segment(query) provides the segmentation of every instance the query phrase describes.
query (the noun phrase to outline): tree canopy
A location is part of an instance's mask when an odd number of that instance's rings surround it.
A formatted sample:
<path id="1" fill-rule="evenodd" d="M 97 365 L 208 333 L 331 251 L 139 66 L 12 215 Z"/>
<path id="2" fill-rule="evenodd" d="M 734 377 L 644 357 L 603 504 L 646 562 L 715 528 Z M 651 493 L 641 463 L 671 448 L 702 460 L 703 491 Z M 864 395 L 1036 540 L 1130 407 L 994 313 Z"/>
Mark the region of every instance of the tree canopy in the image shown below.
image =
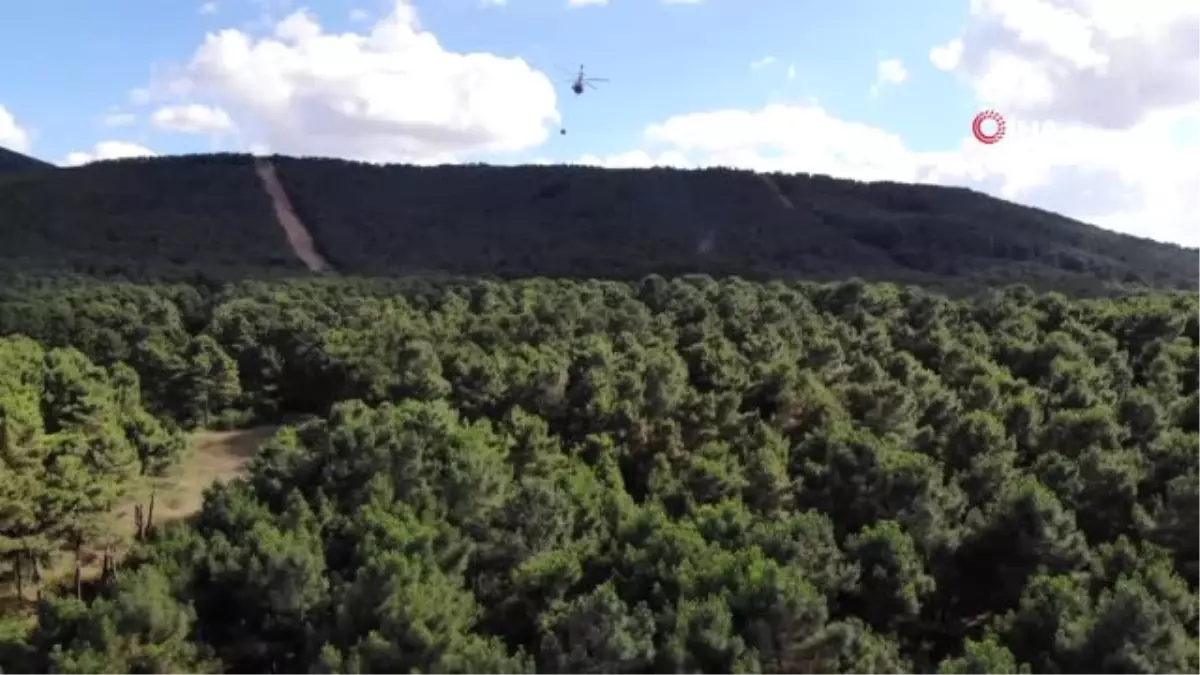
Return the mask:
<path id="1" fill-rule="evenodd" d="M 10 575 L 30 574 L 50 552 L 96 544 L 90 522 L 141 474 L 159 472 L 180 454 L 180 429 L 286 422 L 256 455 L 245 478 L 213 487 L 194 519 L 154 528 L 102 579 L 85 589 L 45 590 L 32 623 L 13 613 L 0 624 L 0 668 L 29 672 L 1197 672 L 1198 304 L 1196 293 L 1155 292 L 1088 300 L 1016 286 L 956 300 L 910 287 L 852 281 L 831 284 L 651 275 L 635 281 L 542 279 L 460 282 L 339 278 L 207 285 L 106 283 L 21 277 L 0 295 L 0 506 L 4 560 Z"/>

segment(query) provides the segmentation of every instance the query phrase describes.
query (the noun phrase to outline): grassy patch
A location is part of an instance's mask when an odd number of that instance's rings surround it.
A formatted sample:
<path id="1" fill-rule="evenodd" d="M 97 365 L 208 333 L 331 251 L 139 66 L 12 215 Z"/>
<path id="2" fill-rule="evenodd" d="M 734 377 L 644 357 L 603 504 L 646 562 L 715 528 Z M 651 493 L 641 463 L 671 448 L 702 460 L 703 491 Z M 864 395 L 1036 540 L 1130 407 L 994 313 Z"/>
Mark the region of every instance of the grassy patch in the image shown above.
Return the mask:
<path id="1" fill-rule="evenodd" d="M 98 577 L 101 571 L 103 549 L 107 544 L 118 558 L 129 545 L 135 534 L 134 509 L 137 504 L 147 505 L 152 490 L 156 492 L 153 522 L 158 525 L 186 518 L 202 508 L 204 491 L 215 482 L 233 480 L 244 474 L 249 460 L 261 445 L 277 431 L 277 426 L 262 426 L 249 429 L 226 431 L 203 431 L 192 433 L 191 448 L 180 464 L 165 477 L 147 481 L 113 509 L 106 531 L 91 541 L 83 556 L 83 575 L 86 580 Z M 47 586 L 62 582 L 69 583 L 75 564 L 72 554 L 63 552 L 43 572 L 43 585 Z M 7 582 L 0 592 L 0 607 L 9 612 L 13 603 L 24 604 L 17 600 L 15 584 Z M 25 602 L 29 601 L 37 589 L 32 582 L 26 584 Z"/>
<path id="2" fill-rule="evenodd" d="M 161 524 L 187 517 L 198 511 L 203 504 L 204 491 L 215 482 L 232 480 L 244 474 L 248 462 L 260 446 L 278 430 L 276 426 L 263 426 L 250 429 L 227 431 L 206 431 L 194 433 L 191 439 L 192 448 L 183 461 L 164 479 L 159 480 L 154 515 L 154 523 Z M 133 510 L 136 503 L 146 503 L 150 486 L 146 486 L 144 494 L 119 507 L 118 516 L 122 522 L 120 532 L 131 537 L 134 531 Z"/>

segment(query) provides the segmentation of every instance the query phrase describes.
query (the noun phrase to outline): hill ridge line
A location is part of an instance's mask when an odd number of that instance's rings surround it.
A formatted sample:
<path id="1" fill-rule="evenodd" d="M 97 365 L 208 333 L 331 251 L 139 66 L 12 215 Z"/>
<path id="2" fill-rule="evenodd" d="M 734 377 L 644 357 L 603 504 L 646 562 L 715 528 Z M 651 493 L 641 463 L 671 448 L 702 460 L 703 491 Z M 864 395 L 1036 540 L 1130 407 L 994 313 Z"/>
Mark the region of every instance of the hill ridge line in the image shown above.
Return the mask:
<path id="1" fill-rule="evenodd" d="M 199 155 L 112 160 L 69 169 L 16 171 L 0 175 L 0 270 L 66 270 L 90 276 L 155 280 L 202 277 L 217 280 L 300 275 L 602 278 L 634 281 L 652 274 L 819 281 L 851 277 L 936 288 L 957 294 L 988 286 L 1018 283 L 1075 294 L 1123 293 L 1148 288 L 1196 289 L 1198 249 L 1127 235 L 962 188 L 888 182 L 851 181 L 817 174 L 765 173 L 731 169 L 610 169 L 573 165 L 380 165 L 325 158 L 212 153 Z"/>
<path id="2" fill-rule="evenodd" d="M 266 159 L 255 158 L 255 170 L 262 181 L 263 187 L 274 207 L 277 222 L 284 231 L 290 246 L 297 257 L 313 272 L 335 272 L 332 266 L 317 250 L 313 239 L 307 227 L 297 214 L 286 191 L 279 180 L 273 163 Z"/>

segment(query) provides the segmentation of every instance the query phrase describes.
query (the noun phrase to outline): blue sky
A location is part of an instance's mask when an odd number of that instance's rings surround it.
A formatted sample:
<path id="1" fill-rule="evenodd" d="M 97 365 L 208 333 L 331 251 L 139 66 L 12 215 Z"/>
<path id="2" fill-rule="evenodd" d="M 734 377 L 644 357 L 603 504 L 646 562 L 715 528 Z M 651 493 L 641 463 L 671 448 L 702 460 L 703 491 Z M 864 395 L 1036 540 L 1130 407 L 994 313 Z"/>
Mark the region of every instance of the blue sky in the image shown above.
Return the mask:
<path id="1" fill-rule="evenodd" d="M 614 0 L 609 5 L 568 8 L 562 0 L 513 0 L 501 7 L 485 7 L 477 0 L 441 0 L 417 4 L 422 23 L 448 50 L 522 57 L 555 79 L 568 135 L 527 154 L 567 158 L 581 153 L 606 154 L 633 144 L 647 122 L 694 110 L 753 107 L 773 102 L 815 101 L 849 119 L 896 130 L 918 146 L 934 147 L 959 140 L 972 114 L 970 91 L 951 75 L 936 70 L 925 57 L 930 45 L 951 38 L 966 20 L 966 6 L 946 0 L 928 0 L 920 12 L 902 10 L 901 4 L 874 0 L 803 3 L 792 0 L 754 0 L 754 11 L 747 11 L 746 2 L 716 1 L 673 5 L 654 0 Z M 207 32 L 256 24 L 270 8 L 278 18 L 288 10 L 251 0 L 223 0 L 212 14 L 201 13 L 199 2 L 121 0 L 100 5 L 92 0 L 44 0 L 9 10 L 0 28 L 0 61 L 23 65 L 7 78 L 0 102 L 37 131 L 31 153 L 54 162 L 109 135 L 101 121 L 111 107 L 128 108 L 128 92 L 147 83 L 154 68 L 187 61 Z M 386 3 L 315 0 L 294 6 L 308 8 L 328 31 L 358 31 L 388 10 Z M 166 153 L 209 151 L 208 139 L 138 128 L 117 135 Z M 881 58 L 899 58 L 910 66 L 910 85 L 873 98 L 868 91 Z M 567 89 L 563 72 L 582 64 L 611 82 L 577 100 Z M 366 22 L 350 19 L 352 7 L 367 11 Z M 775 62 L 755 70 L 749 64 L 770 56 Z M 788 66 L 795 67 L 795 79 L 787 80 Z"/>
<path id="2" fill-rule="evenodd" d="M 1125 232 L 1192 245 L 1200 244 L 1193 217 L 1200 208 L 1200 52 L 1200 7 L 1192 0 L 924 0 L 920 2 L 759 0 L 595 0 L 575 8 L 566 0 L 417 0 L 407 7 L 402 0 L 42 0 L 11 5 L 0 24 L 0 62 L 8 64 L 0 93 L 0 143 L 56 163 L 74 164 L 118 156 L 247 149 L 389 161 L 583 162 L 605 166 L 726 165 L 763 170 L 806 171 L 852 178 L 963 185 Z M 983 146 L 970 138 L 971 118 L 984 108 L 997 109 L 1009 120 L 1009 136 L 997 145 Z M 565 80 L 580 63 L 611 82 L 576 98 Z M 885 61 L 904 76 L 878 86 Z M 135 101 L 132 92 L 146 87 L 152 95 Z"/>

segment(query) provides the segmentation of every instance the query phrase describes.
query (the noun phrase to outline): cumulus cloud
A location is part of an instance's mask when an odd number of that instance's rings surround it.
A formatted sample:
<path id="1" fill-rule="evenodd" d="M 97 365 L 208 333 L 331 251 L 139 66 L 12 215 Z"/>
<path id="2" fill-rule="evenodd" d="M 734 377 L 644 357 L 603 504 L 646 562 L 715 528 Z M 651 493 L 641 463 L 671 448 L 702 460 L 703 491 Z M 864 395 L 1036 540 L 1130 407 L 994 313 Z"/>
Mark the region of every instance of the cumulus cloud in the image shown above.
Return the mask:
<path id="1" fill-rule="evenodd" d="M 995 107 L 1010 116 L 1054 122 L 1055 133 L 1039 137 L 1035 149 L 1001 144 L 988 148 L 1010 153 L 989 167 L 991 180 L 1001 182 L 1004 196 L 1025 200 L 1114 229 L 1195 245 L 1200 243 L 1193 219 L 1200 205 L 1200 165 L 1195 160 L 1200 130 L 1200 6 L 1185 0 L 1162 0 L 1141 4 L 1117 0 L 972 0 L 970 21 L 964 34 L 929 55 L 936 65 L 962 76 L 983 106 Z"/>
<path id="2" fill-rule="evenodd" d="M 955 38 L 944 45 L 936 46 L 930 50 L 929 59 L 938 69 L 946 71 L 955 69 L 961 59 L 963 50 L 963 41 L 959 38 Z"/>
<path id="3" fill-rule="evenodd" d="M 488 53 L 455 53 L 444 48 L 433 34 L 420 28 L 414 7 L 402 0 L 392 5 L 392 11 L 363 33 L 327 33 L 312 15 L 300 9 L 276 24 L 272 36 L 259 38 L 229 28 L 209 35 L 168 84 L 154 88 L 224 109 L 237 124 L 245 142 L 283 153 L 338 156 L 370 161 L 449 161 L 468 153 L 518 151 L 538 145 L 559 122 L 556 91 L 550 79 L 520 58 L 508 58 Z"/>
<path id="4" fill-rule="evenodd" d="M 141 145 L 125 141 L 109 140 L 99 142 L 89 151 L 76 151 L 69 153 L 62 162 L 65 166 L 77 166 L 97 161 L 148 156 L 156 156 L 155 152 Z"/>
<path id="5" fill-rule="evenodd" d="M 872 94 L 878 94 L 884 86 L 901 84 L 907 79 L 908 75 L 907 69 L 899 59 L 888 59 L 880 61 L 877 65 L 876 79 L 871 89 Z"/>
<path id="6" fill-rule="evenodd" d="M 816 106 L 791 106 L 774 104 L 755 111 L 729 109 L 675 116 L 646 128 L 646 140 L 656 146 L 667 146 L 668 150 L 659 152 L 688 164 L 737 166 L 766 171 L 805 171 L 857 177 L 868 180 L 885 179 L 914 179 L 916 175 L 916 159 L 899 136 L 871 126 L 843 121 Z"/>
<path id="7" fill-rule="evenodd" d="M 175 131 L 183 133 L 216 133 L 231 130 L 234 125 L 228 114 L 222 109 L 210 106 L 195 104 L 172 106 L 163 107 L 156 111 L 151 118 L 152 124 L 161 129 Z"/>
<path id="8" fill-rule="evenodd" d="M 963 35 L 930 50 L 932 64 L 961 78 L 983 106 L 999 109 L 1008 119 L 1052 123 L 1052 130 L 1022 139 L 1014 132 L 995 145 L 983 146 L 970 135 L 970 119 L 963 119 L 958 142 L 936 150 L 915 149 L 884 129 L 845 120 L 813 105 L 769 106 L 759 110 L 719 110 L 675 116 L 647 128 L 642 150 L 586 159 L 588 164 L 642 166 L 651 158 L 668 155 L 689 165 L 724 165 L 766 170 L 821 173 L 864 180 L 891 180 L 965 186 L 1015 201 L 1041 207 L 1118 231 L 1193 246 L 1200 245 L 1200 231 L 1193 220 L 1200 209 L 1200 92 L 1200 6 L 1180 0 L 1135 4 L 1122 0 L 972 0 L 971 22 Z"/>
<path id="9" fill-rule="evenodd" d="M 27 152 L 31 141 L 29 132 L 19 124 L 16 118 L 4 106 L 0 105 L 0 146 L 18 152 Z"/>
<path id="10" fill-rule="evenodd" d="M 1124 0 L 972 0 L 970 22 L 964 34 L 929 54 L 936 66 L 962 74 L 983 104 L 1028 117 L 1069 121 L 1110 129 L 1132 129 L 1154 110 L 1186 106 L 1200 101 L 1200 6 L 1191 0 L 1157 0 L 1141 3 Z"/>
<path id="11" fill-rule="evenodd" d="M 719 110 L 674 116 L 645 129 L 645 148 L 606 156 L 583 156 L 577 162 L 606 167 L 683 166 L 732 166 L 762 171 L 807 172 L 863 180 L 884 180 L 966 186 L 1008 199 L 1041 207 L 1115 230 L 1195 246 L 1200 242 L 1193 220 L 1200 207 L 1200 165 L 1194 161 L 1196 143 L 1183 147 L 1172 142 L 1190 113 L 1156 113 L 1130 132 L 1122 132 L 1078 125 L 1062 125 L 1054 136 L 1027 143 L 980 144 L 969 135 L 969 120 L 964 120 L 960 145 L 940 151 L 920 151 L 908 146 L 900 136 L 874 126 L 841 119 L 814 105 L 770 105 L 758 110 Z"/>
<path id="12" fill-rule="evenodd" d="M 636 150 L 609 156 L 584 155 L 573 163 L 586 166 L 598 166 L 606 168 L 648 168 L 657 167 L 692 168 L 696 166 L 682 153 L 674 150 L 661 152 L 654 155 L 642 150 Z M 537 163 L 552 163 L 547 161 L 538 161 Z"/>

